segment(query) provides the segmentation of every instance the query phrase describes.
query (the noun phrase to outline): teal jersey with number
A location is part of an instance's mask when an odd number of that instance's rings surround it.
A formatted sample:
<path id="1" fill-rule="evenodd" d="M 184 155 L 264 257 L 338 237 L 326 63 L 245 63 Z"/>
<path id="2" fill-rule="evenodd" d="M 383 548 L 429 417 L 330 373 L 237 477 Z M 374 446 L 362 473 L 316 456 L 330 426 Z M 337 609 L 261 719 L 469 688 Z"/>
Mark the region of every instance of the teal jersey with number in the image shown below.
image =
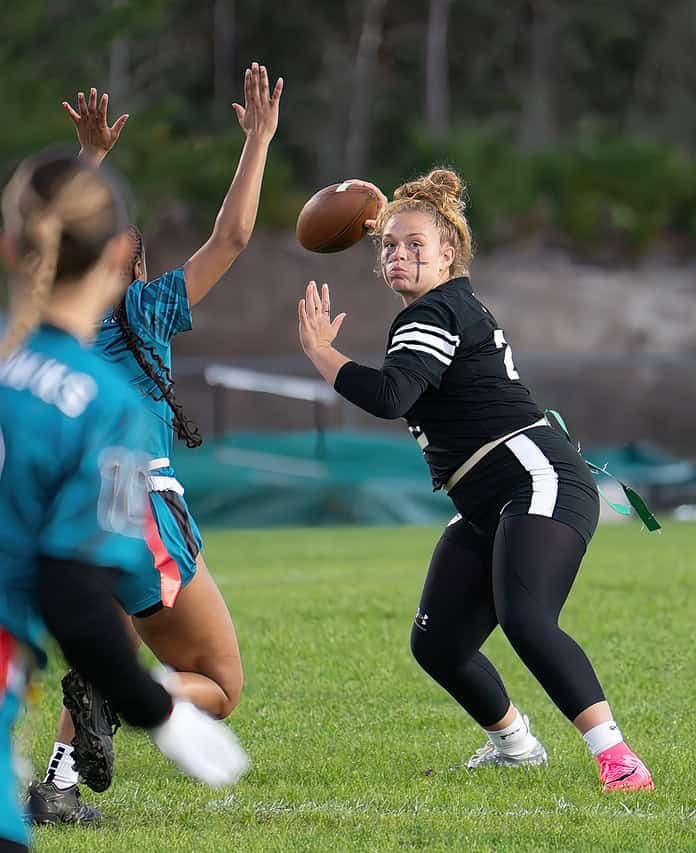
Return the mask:
<path id="1" fill-rule="evenodd" d="M 41 660 L 44 631 L 36 603 L 37 566 L 41 556 L 113 568 L 126 574 L 146 572 L 152 560 L 143 538 L 146 502 L 147 426 L 141 400 L 116 369 L 64 331 L 43 325 L 22 348 L 0 363 L 0 587 L 0 624 L 16 637 L 32 646 Z"/>
<path id="2" fill-rule="evenodd" d="M 167 381 L 166 373 L 171 370 L 171 341 L 176 334 L 193 328 L 183 268 L 177 268 L 149 282 L 136 280 L 128 287 L 125 297 L 125 311 L 129 327 L 138 335 L 145 345 L 141 354 L 152 366 L 157 374 Z M 103 320 L 96 337 L 95 348 L 103 357 L 125 370 L 129 381 L 141 396 L 150 416 L 148 452 L 152 459 L 170 458 L 173 438 L 172 420 L 173 414 L 154 381 L 146 375 L 127 346 L 123 333 L 113 313 L 109 312 Z M 159 366 L 153 356 L 154 351 L 164 367 Z"/>

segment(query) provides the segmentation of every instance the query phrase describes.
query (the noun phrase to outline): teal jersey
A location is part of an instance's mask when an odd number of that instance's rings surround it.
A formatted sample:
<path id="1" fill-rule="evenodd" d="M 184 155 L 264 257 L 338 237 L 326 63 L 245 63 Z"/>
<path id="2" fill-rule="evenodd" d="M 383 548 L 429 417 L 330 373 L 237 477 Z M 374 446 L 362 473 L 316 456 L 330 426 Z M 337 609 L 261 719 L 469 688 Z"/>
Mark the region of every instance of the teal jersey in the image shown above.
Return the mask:
<path id="1" fill-rule="evenodd" d="M 166 381 L 165 369 L 159 368 L 148 348 L 155 352 L 168 372 L 171 370 L 171 342 L 175 334 L 192 329 L 191 315 L 183 268 L 177 268 L 150 282 L 134 281 L 127 290 L 125 296 L 125 311 L 129 327 L 140 337 L 146 348 L 141 354 Z M 172 420 L 173 414 L 154 381 L 146 375 L 127 346 L 121 328 L 110 311 L 101 323 L 95 342 L 95 350 L 109 361 L 118 365 L 126 372 L 128 380 L 141 396 L 150 417 L 147 451 L 152 459 L 170 458 L 173 438 Z"/>
<path id="2" fill-rule="evenodd" d="M 147 571 L 153 561 L 143 539 L 146 506 L 147 428 L 141 402 L 119 371 L 67 333 L 44 325 L 30 338 L 26 345 L 0 364 L 0 612 L 0 623 L 13 635 L 33 647 L 41 660 L 44 630 L 35 600 L 39 558 L 46 557 L 114 568 L 128 575 Z"/>

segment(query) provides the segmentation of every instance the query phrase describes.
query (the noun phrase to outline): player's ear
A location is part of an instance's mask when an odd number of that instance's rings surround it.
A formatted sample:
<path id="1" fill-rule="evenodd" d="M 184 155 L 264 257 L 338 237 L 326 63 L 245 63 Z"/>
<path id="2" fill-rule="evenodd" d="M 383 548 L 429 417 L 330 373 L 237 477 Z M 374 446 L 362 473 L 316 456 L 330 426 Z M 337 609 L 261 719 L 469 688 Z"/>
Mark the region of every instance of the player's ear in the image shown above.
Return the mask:
<path id="1" fill-rule="evenodd" d="M 442 246 L 440 255 L 442 266 L 442 270 L 449 269 L 452 265 L 454 261 L 456 252 L 454 247 L 448 243 Z"/>

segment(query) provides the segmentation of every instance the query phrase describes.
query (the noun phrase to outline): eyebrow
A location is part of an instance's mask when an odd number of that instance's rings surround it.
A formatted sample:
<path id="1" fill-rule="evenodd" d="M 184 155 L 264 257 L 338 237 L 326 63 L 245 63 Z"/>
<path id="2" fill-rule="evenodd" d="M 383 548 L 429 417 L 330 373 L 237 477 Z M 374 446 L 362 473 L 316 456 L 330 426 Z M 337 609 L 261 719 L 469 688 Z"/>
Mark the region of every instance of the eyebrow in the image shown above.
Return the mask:
<path id="1" fill-rule="evenodd" d="M 406 237 L 413 237 L 415 236 L 426 237 L 425 233 L 419 232 L 412 232 L 408 234 L 407 233 Z M 387 237 L 390 237 L 395 236 L 389 232 L 387 232 L 383 234 L 383 239 Z"/>

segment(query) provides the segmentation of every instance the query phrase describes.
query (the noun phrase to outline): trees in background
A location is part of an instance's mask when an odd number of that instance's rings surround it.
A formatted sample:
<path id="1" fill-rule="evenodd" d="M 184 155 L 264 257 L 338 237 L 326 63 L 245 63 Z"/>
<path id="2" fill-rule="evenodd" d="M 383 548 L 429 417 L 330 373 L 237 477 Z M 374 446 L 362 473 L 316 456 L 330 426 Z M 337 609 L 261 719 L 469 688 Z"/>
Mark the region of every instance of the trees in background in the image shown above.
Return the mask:
<path id="1" fill-rule="evenodd" d="M 262 214 L 268 221 L 290 222 L 304 192 L 347 175 L 363 175 L 391 183 L 435 161 L 454 161 L 470 181 L 476 231 L 484 244 L 542 226 L 562 231 L 576 241 L 593 243 L 609 234 L 626 234 L 638 246 L 666 230 L 696 234 L 693 152 L 696 141 L 696 72 L 692 59 L 696 45 L 696 4 L 691 0 L 625 0 L 613 4 L 598 0 L 361 0 L 147 0 L 26 0 L 0 9 L 0 99 L 7 117 L 0 141 L 0 157 L 6 173 L 15 159 L 47 142 L 71 137 L 59 102 L 91 84 L 110 89 L 114 111 L 128 111 L 132 117 L 115 158 L 134 179 L 146 215 L 168 198 L 182 197 L 213 206 L 234 167 L 238 142 L 231 102 L 241 97 L 242 69 L 252 60 L 265 61 L 272 75 L 286 77 L 281 130 L 269 166 Z"/>
<path id="2" fill-rule="evenodd" d="M 440 136 L 447 132 L 449 125 L 449 24 L 450 0 L 430 0 L 427 25 L 425 65 L 425 121 L 428 131 L 434 136 Z"/>

